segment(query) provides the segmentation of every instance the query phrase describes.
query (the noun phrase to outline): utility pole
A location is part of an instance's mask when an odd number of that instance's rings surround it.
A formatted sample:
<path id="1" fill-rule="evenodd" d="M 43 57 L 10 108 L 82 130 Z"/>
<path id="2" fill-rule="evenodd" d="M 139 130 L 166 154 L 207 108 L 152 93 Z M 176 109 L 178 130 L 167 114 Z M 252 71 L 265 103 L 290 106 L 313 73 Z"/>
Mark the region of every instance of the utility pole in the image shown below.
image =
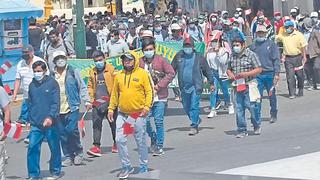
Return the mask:
<path id="1" fill-rule="evenodd" d="M 82 59 L 87 58 L 86 49 L 86 40 L 85 33 L 84 14 L 84 9 L 83 0 L 73 0 L 73 32 L 75 45 L 76 57 Z"/>

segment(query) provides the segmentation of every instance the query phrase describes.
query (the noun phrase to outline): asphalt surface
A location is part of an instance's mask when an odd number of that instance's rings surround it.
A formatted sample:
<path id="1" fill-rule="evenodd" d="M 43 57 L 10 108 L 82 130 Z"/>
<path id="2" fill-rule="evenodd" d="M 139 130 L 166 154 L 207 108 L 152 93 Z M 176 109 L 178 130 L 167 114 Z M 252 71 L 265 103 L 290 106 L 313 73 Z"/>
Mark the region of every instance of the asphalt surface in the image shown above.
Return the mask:
<path id="1" fill-rule="evenodd" d="M 236 132 L 235 115 L 229 115 L 223 112 L 217 117 L 210 119 L 205 118 L 207 117 L 209 101 L 201 101 L 201 113 L 202 123 L 200 127 L 200 133 L 193 137 L 188 136 L 189 126 L 190 123 L 182 109 L 182 104 L 170 100 L 166 114 L 165 121 L 165 154 L 160 157 L 152 157 L 150 154 L 149 163 L 150 173 L 137 175 L 133 175 L 128 179 L 155 179 L 174 180 L 178 179 L 189 180 L 215 179 L 222 180 L 267 180 L 272 179 L 276 180 L 279 178 L 220 174 L 217 173 L 229 169 L 296 156 L 319 151 L 320 139 L 319 132 L 320 120 L 320 91 L 305 91 L 305 97 L 289 100 L 287 94 L 286 82 L 282 74 L 282 79 L 277 92 L 278 96 L 279 108 L 278 122 L 273 124 L 269 124 L 269 107 L 267 99 L 263 101 L 263 113 L 262 134 L 259 136 L 252 135 L 252 128 L 248 119 L 249 136 L 243 139 L 238 139 L 234 136 Z M 90 158 L 86 157 L 83 165 L 63 168 L 61 180 L 111 180 L 115 179 L 120 170 L 120 162 L 117 154 L 112 154 L 111 151 L 112 142 L 110 129 L 106 120 L 103 125 L 102 146 L 103 156 L 99 158 Z M 15 142 L 8 139 L 7 144 L 8 154 L 10 158 L 7 165 L 7 179 L 23 179 L 27 178 L 27 165 L 26 161 L 27 147 L 22 141 Z M 49 149 L 47 144 L 43 143 L 42 147 L 41 162 L 41 170 L 44 177 L 48 176 L 48 161 L 50 157 Z M 86 122 L 86 129 L 87 135 L 83 140 L 84 149 L 85 151 L 91 147 L 92 143 L 92 127 L 90 113 Z M 134 167 L 139 168 L 138 157 L 134 139 L 130 137 L 128 143 L 131 157 Z M 19 112 L 18 106 L 13 105 L 13 120 L 17 119 Z M 23 136 L 28 134 L 24 131 Z"/>

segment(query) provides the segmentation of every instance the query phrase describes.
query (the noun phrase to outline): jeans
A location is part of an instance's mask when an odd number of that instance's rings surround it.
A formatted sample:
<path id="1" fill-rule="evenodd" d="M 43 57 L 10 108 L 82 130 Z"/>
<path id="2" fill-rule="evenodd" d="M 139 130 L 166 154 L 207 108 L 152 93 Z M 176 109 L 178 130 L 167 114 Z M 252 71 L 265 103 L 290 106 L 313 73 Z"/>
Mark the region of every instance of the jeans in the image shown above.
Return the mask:
<path id="1" fill-rule="evenodd" d="M 277 101 L 275 88 L 274 90 L 273 88 L 272 95 L 273 96 L 269 96 L 270 89 L 271 89 L 274 84 L 274 76 L 275 76 L 274 72 L 264 72 L 256 76 L 256 78 L 258 83 L 259 94 L 260 92 L 261 96 L 263 95 L 263 91 L 266 90 L 268 95 L 271 109 L 270 108 L 270 113 L 271 117 L 277 118 L 277 111 L 278 113 L 277 106 Z M 262 103 L 262 99 L 261 97 L 260 103 L 257 103 L 258 107 L 258 112 L 260 118 L 261 116 L 261 109 Z"/>
<path id="2" fill-rule="evenodd" d="M 83 152 L 83 148 L 80 141 L 80 136 L 78 128 L 79 112 L 79 110 L 76 111 L 67 113 L 68 114 L 60 114 L 60 119 L 59 128 L 61 141 L 61 145 L 64 156 L 68 158 L 72 158 L 76 155 L 82 154 Z"/>
<path id="3" fill-rule="evenodd" d="M 222 91 L 224 97 L 225 105 L 230 105 L 230 95 L 228 87 L 229 87 L 229 81 L 230 80 L 226 79 L 219 78 L 218 72 L 214 71 L 213 76 L 215 89 L 210 95 L 210 105 L 211 109 L 214 109 L 216 106 L 216 104 L 219 100 L 218 90 L 218 86 L 220 83 L 220 87 Z"/>
<path id="4" fill-rule="evenodd" d="M 104 113 L 99 112 L 97 108 L 95 106 L 92 110 L 93 135 L 93 145 L 95 146 L 99 146 L 100 148 L 101 142 L 102 124 L 104 117 L 108 118 L 107 117 L 107 113 L 108 112 Z M 109 123 L 110 128 L 111 128 L 113 141 L 115 144 L 116 130 L 116 122 L 114 121 L 112 122 L 108 121 Z M 117 113 L 114 113 L 114 119 L 116 119 L 117 115 Z"/>
<path id="5" fill-rule="evenodd" d="M 249 93 L 248 87 L 247 86 L 247 90 L 242 92 L 235 92 L 236 96 L 236 120 L 239 133 L 240 132 L 246 132 L 247 130 L 247 125 L 246 120 L 245 111 L 247 108 L 250 112 L 251 116 L 251 122 L 253 125 L 255 129 L 261 126 L 261 120 L 259 116 L 258 110 L 258 106 L 256 102 L 250 102 Z"/>
<path id="6" fill-rule="evenodd" d="M 28 173 L 29 177 L 33 177 L 35 178 L 40 177 L 40 163 L 41 145 L 43 141 L 44 138 L 46 138 L 51 152 L 51 157 L 49 163 L 49 169 L 51 174 L 59 176 L 61 172 L 61 155 L 60 142 L 59 133 L 58 129 L 56 125 L 46 128 L 39 128 L 35 126 L 31 126 L 31 128 L 29 138 L 29 143 L 27 155 L 27 161 Z"/>
<path id="7" fill-rule="evenodd" d="M 124 125 L 126 121 L 127 123 L 128 116 L 122 113 L 119 113 L 116 122 L 116 140 L 119 153 L 118 152 L 122 165 L 122 167 L 125 168 L 132 166 L 131 163 L 128 152 L 127 143 L 127 136 L 129 136 L 124 133 Z M 134 129 L 134 136 L 138 149 L 140 166 L 142 167 L 146 167 L 148 162 L 148 149 L 146 141 L 147 134 L 146 131 L 146 118 L 142 117 L 140 117 L 133 123 Z"/>
<path id="8" fill-rule="evenodd" d="M 187 93 L 183 91 L 181 91 L 182 102 L 184 110 L 187 114 L 190 120 L 191 120 L 191 124 L 190 126 L 197 129 L 200 123 L 200 116 L 199 118 L 200 110 L 199 106 L 200 100 L 200 94 L 196 94 L 196 92 L 194 89 L 191 93 Z"/>
<path id="9" fill-rule="evenodd" d="M 304 76 L 303 69 L 295 71 L 294 68 L 302 65 L 302 56 L 298 56 L 296 57 L 286 57 L 285 65 L 287 82 L 288 86 L 289 94 L 289 96 L 293 96 L 296 92 L 296 81 L 298 81 L 298 86 L 299 90 L 303 90 L 304 86 Z M 296 78 L 297 76 L 297 80 Z"/>
<path id="10" fill-rule="evenodd" d="M 20 115 L 19 120 L 25 123 L 28 121 L 29 111 L 29 104 L 27 99 L 24 99 L 21 106 L 21 111 Z"/>
<path id="11" fill-rule="evenodd" d="M 164 138 L 164 117 L 166 105 L 167 102 L 159 101 L 154 103 L 152 108 L 148 115 L 146 120 L 147 126 L 147 132 L 152 142 L 156 142 L 156 145 L 161 148 L 163 148 Z M 152 115 L 154 118 L 155 125 L 156 129 L 156 132 L 154 132 L 152 127 L 151 124 L 151 119 Z M 154 135 L 155 133 L 155 137 Z"/>

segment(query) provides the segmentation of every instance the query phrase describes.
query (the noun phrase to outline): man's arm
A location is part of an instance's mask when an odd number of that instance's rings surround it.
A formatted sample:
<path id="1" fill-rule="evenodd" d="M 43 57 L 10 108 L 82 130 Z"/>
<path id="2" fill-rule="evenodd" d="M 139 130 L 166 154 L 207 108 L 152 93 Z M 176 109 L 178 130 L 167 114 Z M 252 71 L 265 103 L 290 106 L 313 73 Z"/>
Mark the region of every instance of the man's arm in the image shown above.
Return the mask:
<path id="1" fill-rule="evenodd" d="M 87 87 L 91 102 L 95 101 L 94 100 L 94 95 L 93 88 L 94 84 L 93 83 L 95 82 L 94 77 L 95 79 L 94 73 L 89 72 L 91 73 L 89 73 L 88 85 Z"/>
<path id="2" fill-rule="evenodd" d="M 14 101 L 16 101 L 18 92 L 21 84 L 21 79 L 16 79 L 14 83 L 14 89 L 12 99 Z"/>
<path id="3" fill-rule="evenodd" d="M 60 112 L 60 89 L 59 85 L 56 81 L 52 81 L 53 85 L 52 83 L 51 99 L 50 110 L 47 119 L 50 119 L 52 121 L 56 120 Z"/>
<path id="4" fill-rule="evenodd" d="M 200 60 L 201 66 L 200 65 L 203 74 L 207 79 L 210 84 L 213 85 L 214 85 L 213 72 L 209 66 L 207 61 L 206 61 L 204 57 L 203 56 Z"/>
<path id="5" fill-rule="evenodd" d="M 153 88 L 151 76 L 147 73 L 145 73 L 144 82 L 143 80 L 144 84 L 144 88 L 146 99 L 145 97 L 146 101 L 144 106 L 144 110 L 148 112 L 152 106 L 153 101 L 153 97 L 154 93 Z"/>
<path id="6" fill-rule="evenodd" d="M 175 72 L 173 68 L 169 63 L 168 61 L 164 59 L 163 62 L 163 68 L 165 72 L 165 77 L 160 80 L 157 85 L 157 86 L 161 88 L 165 88 L 168 87 L 169 83 L 173 80 L 175 76 Z"/>

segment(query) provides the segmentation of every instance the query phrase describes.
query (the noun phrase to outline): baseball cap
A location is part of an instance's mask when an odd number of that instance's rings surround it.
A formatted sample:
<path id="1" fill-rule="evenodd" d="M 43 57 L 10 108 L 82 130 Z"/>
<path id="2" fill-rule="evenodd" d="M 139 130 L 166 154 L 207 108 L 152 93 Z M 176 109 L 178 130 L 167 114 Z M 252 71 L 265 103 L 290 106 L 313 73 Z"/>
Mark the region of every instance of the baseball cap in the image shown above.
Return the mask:
<path id="1" fill-rule="evenodd" d="M 181 28 L 179 24 L 175 23 L 174 22 L 171 26 L 171 30 L 180 30 Z"/>
<path id="2" fill-rule="evenodd" d="M 66 57 L 66 53 L 63 51 L 57 51 L 53 52 L 53 62 L 55 62 L 58 58 L 59 57 L 67 58 Z"/>
<path id="3" fill-rule="evenodd" d="M 294 26 L 294 24 L 291 20 L 287 20 L 289 21 L 286 21 L 284 25 L 285 27 Z"/>
<path id="4" fill-rule="evenodd" d="M 22 48 L 22 52 L 30 52 L 34 51 L 34 49 L 32 45 L 29 44 L 27 45 Z"/>
<path id="5" fill-rule="evenodd" d="M 129 53 L 126 53 L 120 56 L 120 57 L 123 61 L 125 59 L 130 60 L 134 60 L 135 59 L 133 55 Z"/>
<path id="6" fill-rule="evenodd" d="M 293 8 L 295 9 L 291 9 L 290 12 L 291 13 L 297 13 L 297 9 Z"/>
<path id="7" fill-rule="evenodd" d="M 310 16 L 311 18 L 314 17 L 318 17 L 318 12 L 311 12 Z"/>
<path id="8" fill-rule="evenodd" d="M 265 27 L 267 26 L 262 25 L 258 25 L 256 32 L 268 32 L 267 28 Z"/>
<path id="9" fill-rule="evenodd" d="M 144 30 L 141 37 L 153 37 L 153 32 L 150 30 Z"/>

